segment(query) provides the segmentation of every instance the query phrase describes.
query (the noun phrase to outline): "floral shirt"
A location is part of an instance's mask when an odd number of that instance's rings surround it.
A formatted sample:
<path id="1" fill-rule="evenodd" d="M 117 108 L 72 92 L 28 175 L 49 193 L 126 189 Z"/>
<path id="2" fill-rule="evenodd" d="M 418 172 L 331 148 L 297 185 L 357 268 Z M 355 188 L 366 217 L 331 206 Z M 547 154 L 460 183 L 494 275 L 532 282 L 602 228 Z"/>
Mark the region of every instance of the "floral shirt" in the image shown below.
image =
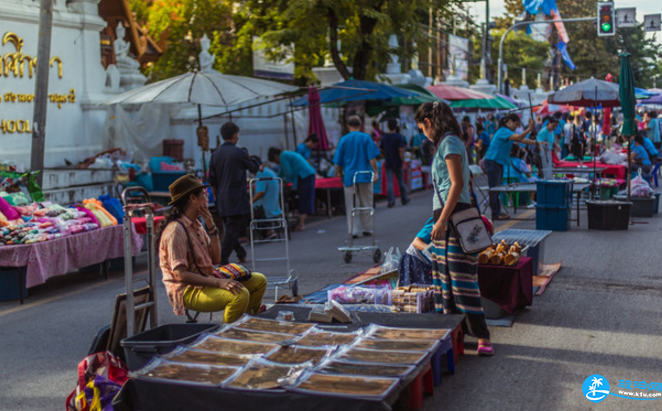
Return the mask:
<path id="1" fill-rule="evenodd" d="M 198 273 L 198 268 L 206 275 L 211 275 L 213 271 L 213 265 L 209 251 L 210 239 L 199 220 L 192 221 L 185 216 L 181 216 L 178 220 L 181 224 L 173 221 L 164 229 L 159 246 L 159 252 L 160 266 L 168 296 L 176 315 L 184 315 L 185 311 L 183 296 L 185 289 L 192 286 L 183 283 L 175 278 L 174 272 L 178 267 L 182 267 L 188 271 Z M 191 240 L 194 256 L 191 256 L 188 238 Z"/>

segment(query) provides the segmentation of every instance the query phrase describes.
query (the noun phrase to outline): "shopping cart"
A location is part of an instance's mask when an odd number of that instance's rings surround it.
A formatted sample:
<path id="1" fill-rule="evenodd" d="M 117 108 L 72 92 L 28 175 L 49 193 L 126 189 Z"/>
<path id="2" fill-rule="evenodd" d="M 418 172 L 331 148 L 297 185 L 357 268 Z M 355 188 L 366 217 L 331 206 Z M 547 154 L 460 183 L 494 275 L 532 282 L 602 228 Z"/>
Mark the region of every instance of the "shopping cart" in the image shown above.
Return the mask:
<path id="1" fill-rule="evenodd" d="M 256 262 L 268 262 L 283 261 L 285 265 L 285 275 L 277 276 L 268 276 L 268 289 L 274 289 L 275 293 L 275 300 L 279 299 L 279 292 L 281 288 L 291 291 L 293 297 L 298 294 L 298 276 L 295 270 L 290 268 L 288 223 L 285 217 L 284 186 L 283 179 L 276 177 L 251 178 L 249 185 L 251 208 L 251 220 L 249 226 L 252 270 L 256 272 Z M 279 217 L 269 218 L 256 218 L 253 201 L 255 186 L 257 182 L 262 182 L 266 183 L 266 190 L 274 190 L 273 183 L 276 183 L 279 196 L 280 207 L 283 212 Z M 263 243 L 282 243 L 284 246 L 284 256 L 267 258 L 256 258 L 255 245 Z M 271 230 L 280 235 L 274 238 L 256 238 L 257 233 L 265 232 Z M 274 269 L 270 264 L 269 269 Z"/>
<path id="2" fill-rule="evenodd" d="M 381 251 L 375 243 L 375 233 L 376 229 L 375 222 L 375 218 L 374 199 L 374 191 L 371 186 L 370 195 L 370 202 L 371 206 L 357 207 L 357 195 L 356 191 L 357 177 L 362 175 L 369 176 L 371 185 L 374 180 L 374 173 L 371 171 L 360 171 L 355 173 L 353 180 L 354 193 L 353 193 L 352 210 L 345 210 L 351 214 L 349 236 L 346 246 L 338 247 L 338 251 L 343 252 L 343 259 L 345 263 L 351 263 L 354 253 L 364 253 L 372 256 L 373 262 L 378 263 L 381 261 L 382 255 Z M 354 218 L 362 214 L 369 214 L 372 219 L 372 223 L 373 231 L 371 236 L 371 245 L 355 245 L 353 236 L 354 222 Z"/>

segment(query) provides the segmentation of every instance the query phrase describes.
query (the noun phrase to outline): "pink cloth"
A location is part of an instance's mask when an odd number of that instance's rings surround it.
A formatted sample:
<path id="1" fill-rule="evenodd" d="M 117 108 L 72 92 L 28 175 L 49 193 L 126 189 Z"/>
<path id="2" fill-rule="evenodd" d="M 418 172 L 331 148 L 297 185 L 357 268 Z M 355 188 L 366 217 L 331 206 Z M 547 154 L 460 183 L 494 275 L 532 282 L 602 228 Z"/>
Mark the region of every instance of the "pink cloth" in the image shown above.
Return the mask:
<path id="1" fill-rule="evenodd" d="M 596 168 L 602 169 L 602 173 L 603 177 L 607 177 L 612 176 L 617 179 L 625 179 L 627 174 L 627 169 L 625 165 L 617 165 L 605 164 L 598 161 L 596 164 Z M 561 167 L 579 167 L 579 162 L 562 161 L 554 166 Z M 587 161 L 582 164 L 586 167 L 591 168 L 593 167 L 593 161 Z"/>
<path id="2" fill-rule="evenodd" d="M 315 189 L 337 188 L 343 188 L 343 184 L 340 179 L 341 178 L 336 177 L 333 177 L 329 178 L 317 178 L 315 182 Z"/>
<path id="3" fill-rule="evenodd" d="M 33 244 L 0 247 L 0 267 L 27 267 L 26 274 L 26 287 L 32 287 L 46 282 L 49 278 L 65 274 L 80 268 L 100 263 L 106 260 L 124 256 L 123 225 L 118 225 L 99 229 L 61 238 Z M 141 251 L 143 240 L 132 228 L 132 256 L 137 255 Z"/>

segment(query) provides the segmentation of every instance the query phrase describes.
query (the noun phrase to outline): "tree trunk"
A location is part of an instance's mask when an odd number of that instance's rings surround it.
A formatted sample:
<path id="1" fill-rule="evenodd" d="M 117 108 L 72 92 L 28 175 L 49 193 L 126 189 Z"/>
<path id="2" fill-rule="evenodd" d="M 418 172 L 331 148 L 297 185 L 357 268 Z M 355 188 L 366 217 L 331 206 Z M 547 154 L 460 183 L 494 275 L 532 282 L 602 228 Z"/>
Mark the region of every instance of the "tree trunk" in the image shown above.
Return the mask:
<path id="1" fill-rule="evenodd" d="M 353 76 L 355 79 L 364 80 L 367 76 L 368 66 L 373 48 L 369 40 L 377 24 L 377 19 L 368 17 L 364 15 L 360 17 L 361 44 L 357 52 L 354 57 Z M 381 9 L 383 2 L 380 2 L 373 8 L 378 11 Z"/>
<path id="2" fill-rule="evenodd" d="M 346 65 L 342 60 L 338 48 L 338 19 L 333 9 L 331 8 L 327 8 L 327 18 L 329 23 L 330 31 L 329 35 L 331 56 L 334 64 L 345 81 L 349 79 L 353 76 L 349 71 Z"/>

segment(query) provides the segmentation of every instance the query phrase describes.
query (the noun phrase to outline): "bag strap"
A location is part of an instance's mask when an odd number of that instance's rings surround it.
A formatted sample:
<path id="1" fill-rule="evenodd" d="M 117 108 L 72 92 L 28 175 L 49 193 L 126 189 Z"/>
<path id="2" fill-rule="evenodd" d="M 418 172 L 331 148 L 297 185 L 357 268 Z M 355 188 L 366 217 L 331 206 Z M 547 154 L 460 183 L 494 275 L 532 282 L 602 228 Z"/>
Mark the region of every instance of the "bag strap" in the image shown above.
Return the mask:
<path id="1" fill-rule="evenodd" d="M 181 226 L 184 231 L 186 235 L 190 254 L 198 273 L 206 277 L 206 275 L 202 272 L 197 264 L 195 257 L 195 255 L 193 245 L 191 239 L 187 230 L 183 223 L 178 219 L 174 220 Z"/>

